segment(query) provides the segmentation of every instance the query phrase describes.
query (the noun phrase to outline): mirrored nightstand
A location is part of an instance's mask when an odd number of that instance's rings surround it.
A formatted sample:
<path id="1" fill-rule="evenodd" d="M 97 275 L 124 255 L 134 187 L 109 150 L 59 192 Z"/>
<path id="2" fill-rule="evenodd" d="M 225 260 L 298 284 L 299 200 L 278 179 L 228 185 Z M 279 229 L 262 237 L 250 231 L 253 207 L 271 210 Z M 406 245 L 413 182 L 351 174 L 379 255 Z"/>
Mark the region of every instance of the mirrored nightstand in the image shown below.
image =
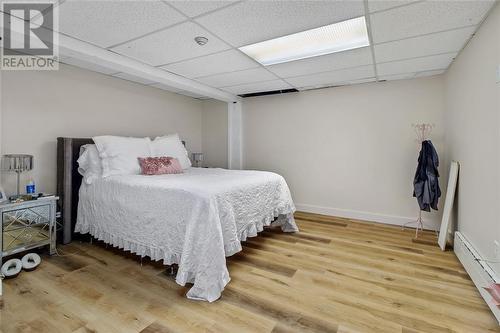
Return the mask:
<path id="1" fill-rule="evenodd" d="M 0 260 L 0 267 L 2 263 L 2 257 L 8 256 L 35 248 L 49 245 L 49 254 L 55 254 L 56 248 L 56 208 L 57 196 L 35 200 L 26 201 L 17 203 L 4 203 L 0 204 L 0 212 L 2 232 L 2 236 L 0 239 L 0 247 L 1 251 Z"/>

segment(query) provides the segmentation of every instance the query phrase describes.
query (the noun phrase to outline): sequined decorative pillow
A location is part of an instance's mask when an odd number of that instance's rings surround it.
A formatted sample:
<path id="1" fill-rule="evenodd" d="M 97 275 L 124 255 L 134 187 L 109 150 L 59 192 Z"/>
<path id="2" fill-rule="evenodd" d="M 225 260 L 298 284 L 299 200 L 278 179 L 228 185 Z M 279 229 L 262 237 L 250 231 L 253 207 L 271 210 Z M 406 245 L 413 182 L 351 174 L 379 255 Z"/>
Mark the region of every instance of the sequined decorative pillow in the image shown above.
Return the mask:
<path id="1" fill-rule="evenodd" d="M 141 173 L 144 175 L 151 175 L 172 174 L 176 174 L 183 173 L 183 170 L 178 159 L 176 158 L 162 156 L 164 157 L 154 157 L 138 158 L 141 169 Z"/>

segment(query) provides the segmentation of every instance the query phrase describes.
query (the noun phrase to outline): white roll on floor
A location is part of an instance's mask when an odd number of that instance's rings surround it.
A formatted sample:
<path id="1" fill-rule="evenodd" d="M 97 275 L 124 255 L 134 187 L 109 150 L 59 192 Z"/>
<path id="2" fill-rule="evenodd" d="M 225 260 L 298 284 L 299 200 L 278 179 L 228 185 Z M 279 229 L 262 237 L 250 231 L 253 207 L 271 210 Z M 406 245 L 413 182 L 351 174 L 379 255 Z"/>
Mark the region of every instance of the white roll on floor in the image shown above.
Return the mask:
<path id="1" fill-rule="evenodd" d="M 3 264 L 1 268 L 1 273 L 7 278 L 9 278 L 17 276 L 20 272 L 23 267 L 21 260 L 17 259 L 10 259 Z"/>
<path id="2" fill-rule="evenodd" d="M 36 269 L 36 267 L 40 264 L 41 260 L 40 256 L 36 253 L 29 253 L 22 257 L 22 265 L 24 270 L 29 271 Z"/>

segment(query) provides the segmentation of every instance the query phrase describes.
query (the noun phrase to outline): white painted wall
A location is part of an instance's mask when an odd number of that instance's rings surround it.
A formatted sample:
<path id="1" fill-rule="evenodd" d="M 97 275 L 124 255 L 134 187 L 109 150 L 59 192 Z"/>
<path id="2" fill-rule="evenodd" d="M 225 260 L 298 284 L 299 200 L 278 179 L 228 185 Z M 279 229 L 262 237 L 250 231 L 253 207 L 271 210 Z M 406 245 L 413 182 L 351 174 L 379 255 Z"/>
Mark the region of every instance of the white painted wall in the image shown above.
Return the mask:
<path id="1" fill-rule="evenodd" d="M 205 100 L 202 104 L 202 150 L 204 154 L 204 159 L 203 166 L 227 168 L 228 166 L 228 110 L 227 103 L 215 100 Z"/>
<path id="2" fill-rule="evenodd" d="M 459 161 L 461 166 L 459 180 L 457 213 L 458 229 L 464 234 L 484 258 L 495 258 L 494 240 L 500 241 L 500 175 L 500 83 L 497 83 L 496 71 L 500 65 L 500 6 L 497 5 L 472 39 L 451 66 L 445 77 L 446 116 L 446 142 L 449 159 Z M 500 275 L 500 265 L 496 264 L 494 268 Z"/>
<path id="3" fill-rule="evenodd" d="M 3 153 L 26 153 L 35 155 L 35 168 L 32 173 L 37 185 L 37 191 L 54 192 L 56 187 L 56 138 L 61 136 L 76 137 L 88 137 L 105 134 L 140 136 L 153 136 L 176 132 L 187 142 L 187 148 L 192 151 L 201 151 L 202 108 L 201 101 L 149 87 L 60 64 L 60 71 L 11 71 L 3 72 L 2 100 L 3 116 L 1 131 Z M 5 188 L 10 192 L 15 192 L 15 175 L 3 174 Z M 28 177 L 24 177 L 23 185 Z"/>
<path id="4" fill-rule="evenodd" d="M 418 211 L 416 200 L 412 196 L 412 182 L 416 166 L 418 149 L 411 124 L 421 122 L 433 123 L 437 126 L 431 137 L 442 159 L 444 155 L 444 97 L 442 76 L 436 77 L 358 85 L 309 91 L 290 94 L 258 97 L 244 99 L 243 114 L 244 168 L 275 171 L 284 176 L 291 188 L 293 197 L 298 209 L 340 216 L 354 217 L 389 223 L 399 224 L 417 217 Z M 425 218 L 436 225 L 440 220 L 440 213 L 423 214 Z M 446 175 L 446 166 L 440 166 L 440 171 Z"/>

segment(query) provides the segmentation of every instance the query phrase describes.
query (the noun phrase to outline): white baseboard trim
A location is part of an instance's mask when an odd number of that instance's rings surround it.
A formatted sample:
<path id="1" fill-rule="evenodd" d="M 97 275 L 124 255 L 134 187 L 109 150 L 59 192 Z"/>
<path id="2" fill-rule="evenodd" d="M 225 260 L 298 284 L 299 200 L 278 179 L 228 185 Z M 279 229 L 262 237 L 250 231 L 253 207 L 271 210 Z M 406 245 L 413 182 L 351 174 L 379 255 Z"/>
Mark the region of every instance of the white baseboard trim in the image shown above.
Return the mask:
<path id="1" fill-rule="evenodd" d="M 411 222 L 416 220 L 416 217 L 407 217 L 392 215 L 388 215 L 376 213 L 344 209 L 329 207 L 325 207 L 313 205 L 296 203 L 295 205 L 298 211 L 301 211 L 319 214 L 362 220 L 386 224 L 402 226 L 405 223 Z M 425 228 L 433 230 L 439 230 L 439 225 L 434 221 L 424 219 Z M 409 227 L 414 227 L 413 225 L 409 225 Z"/>

